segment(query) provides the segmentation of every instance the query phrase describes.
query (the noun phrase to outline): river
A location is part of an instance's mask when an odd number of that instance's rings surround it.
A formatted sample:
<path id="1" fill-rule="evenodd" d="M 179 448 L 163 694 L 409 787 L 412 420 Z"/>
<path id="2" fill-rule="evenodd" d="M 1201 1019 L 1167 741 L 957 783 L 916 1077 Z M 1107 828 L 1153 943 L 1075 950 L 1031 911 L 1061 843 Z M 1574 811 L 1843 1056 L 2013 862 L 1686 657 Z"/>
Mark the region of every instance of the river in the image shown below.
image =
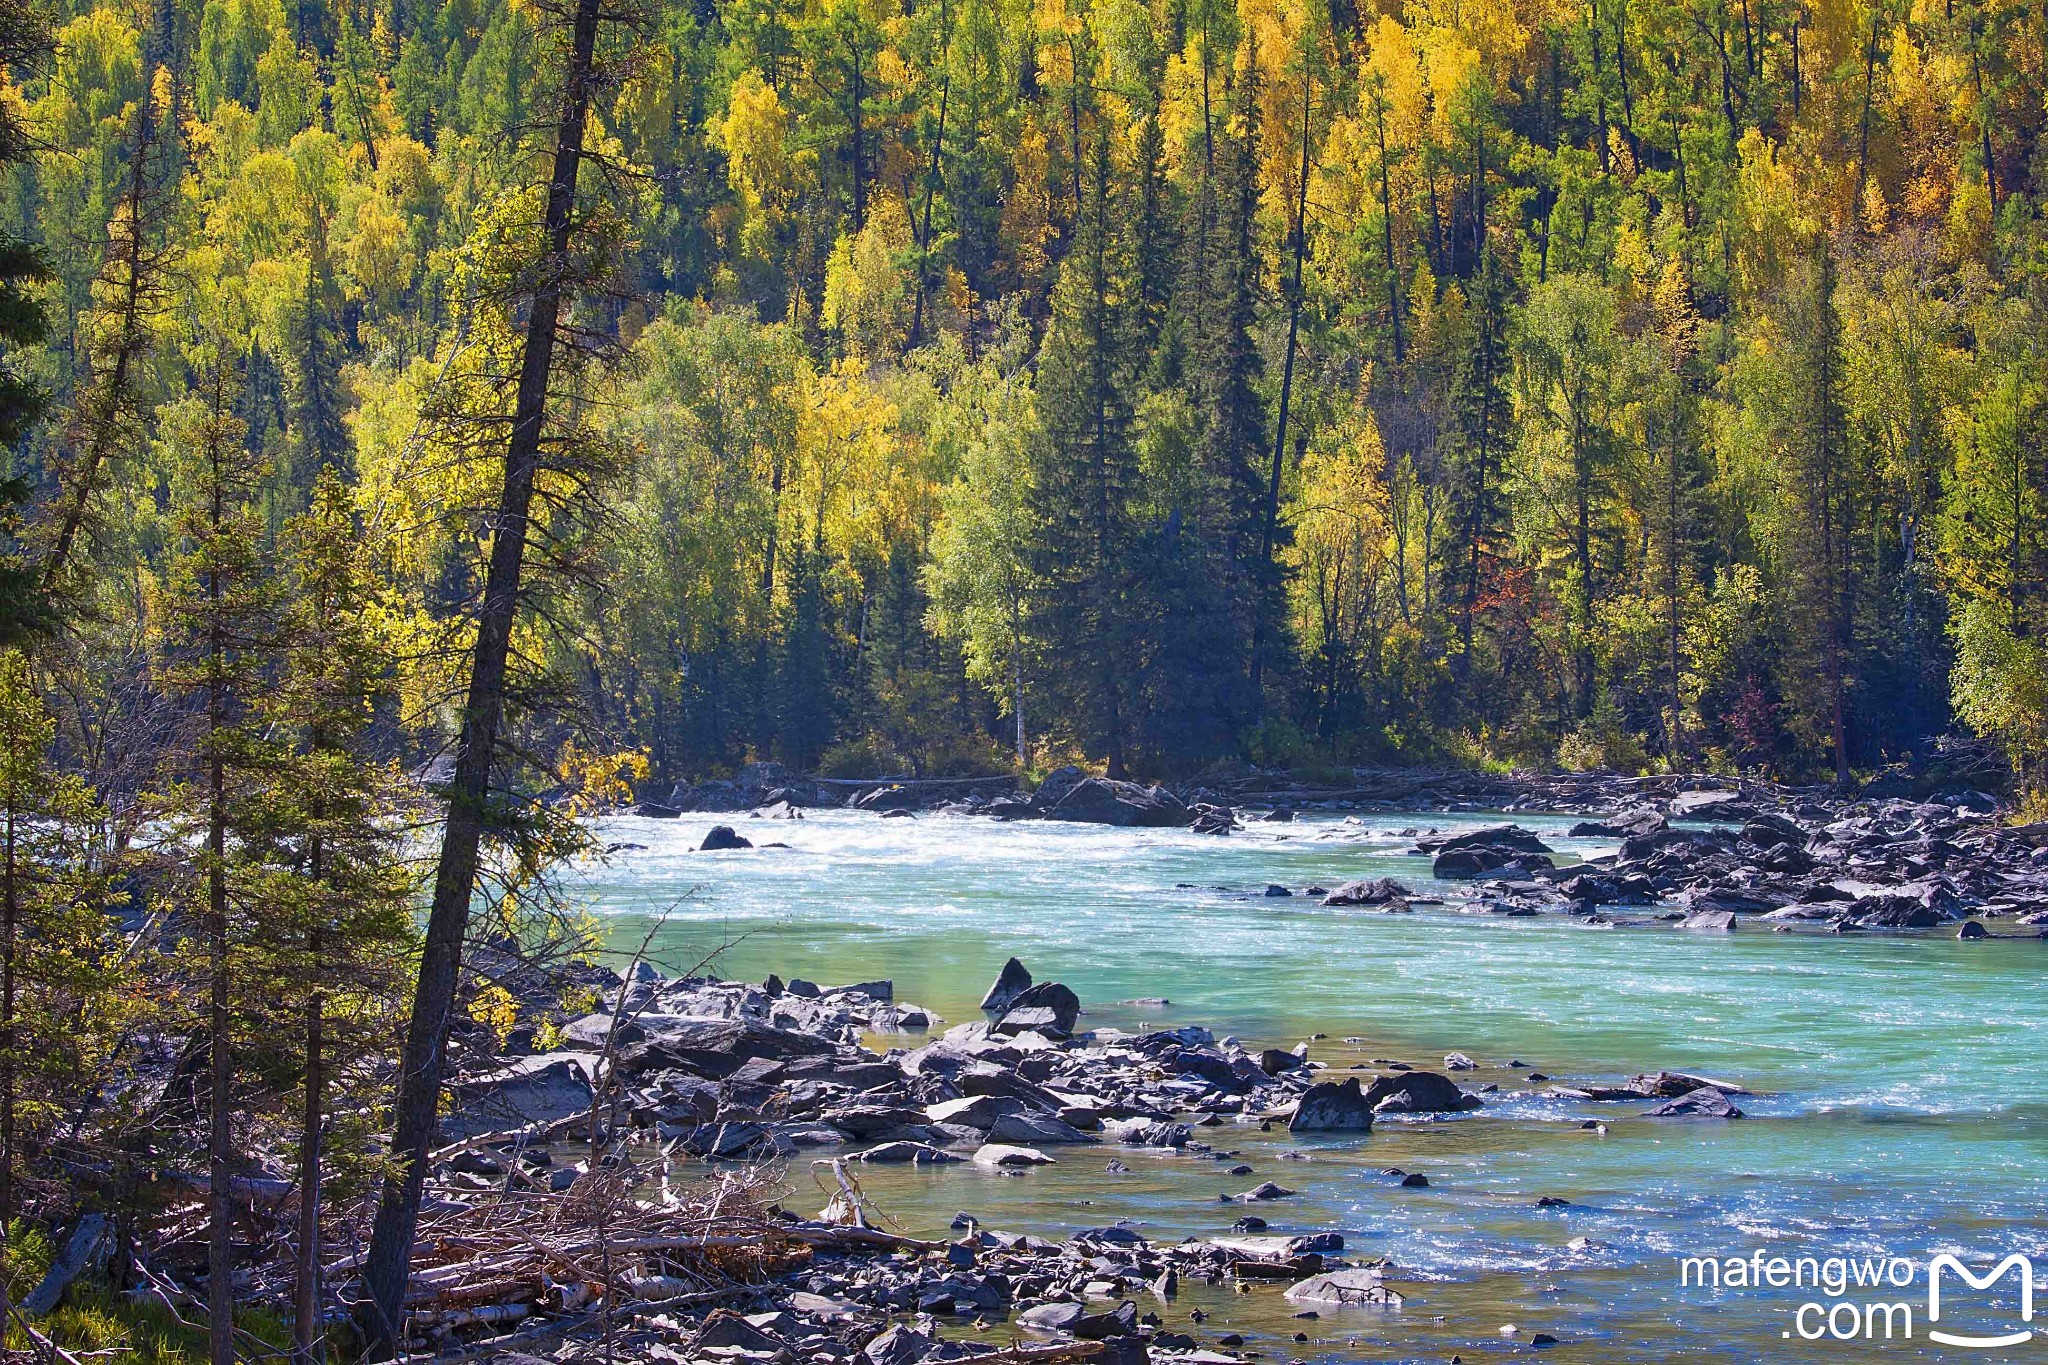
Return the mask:
<path id="1" fill-rule="evenodd" d="M 788 822 L 705 816 L 608 819 L 602 838 L 639 845 L 579 871 L 577 890 L 622 953 L 648 936 L 657 965 L 675 973 L 716 952 L 720 974 L 758 980 L 771 971 L 830 984 L 887 976 L 903 999 L 965 1022 L 1007 956 L 1079 992 L 1091 1027 L 1201 1024 L 1255 1046 L 1310 1042 L 1311 1056 L 1335 1069 L 1391 1058 L 1438 1070 L 1450 1050 L 1481 1063 L 1462 1083 L 1499 1086 L 1481 1110 L 1452 1118 L 1383 1120 L 1370 1136 L 1299 1140 L 1246 1123 L 1203 1131 L 1257 1170 L 1232 1179 L 1219 1163 L 1102 1147 L 1055 1149 L 1060 1164 L 1010 1178 L 972 1166 L 872 1170 L 865 1184 L 904 1232 L 941 1237 L 956 1210 L 996 1227 L 1056 1235 L 1126 1219 L 1155 1239 L 1221 1233 L 1246 1209 L 1217 1197 L 1270 1178 L 1300 1193 L 1256 1209 L 1278 1231 L 1341 1230 L 1351 1257 L 1384 1257 L 1404 1307 L 1297 1318 L 1276 1287 L 1238 1296 L 1196 1286 L 1157 1310 L 1170 1328 L 1235 1329 L 1270 1360 L 1442 1360 L 1526 1353 L 1535 1331 L 1558 1336 L 1557 1360 L 1600 1361 L 2048 1358 L 2048 1331 L 2015 1354 L 1936 1345 L 1927 1338 L 1925 1262 L 1945 1250 L 1985 1269 L 1992 1253 L 2024 1252 L 2048 1276 L 2048 1094 L 2040 1070 L 2048 1039 L 2047 942 L 1773 932 L 1751 920 L 1733 935 L 1583 926 L 1560 914 L 1520 919 L 1425 905 L 1408 914 L 1324 907 L 1303 888 L 1389 874 L 1428 894 L 1428 861 L 1406 855 L 1415 831 L 1495 823 L 1481 814 L 1301 818 L 1224 837 L 935 815 L 903 820 L 835 810 Z M 1617 1081 L 1643 1069 L 1693 1070 L 1747 1086 L 1742 1122 L 1645 1120 L 1646 1103 L 1589 1104 L 1544 1097 L 1524 1079 L 1532 1068 L 1562 1082 Z M 1908 1289 L 1708 1288 L 1681 1283 L 1682 1257 L 1909 1258 L 1918 1272 Z M 1940 1327 L 1958 1333 L 2010 1332 L 2019 1315 L 2012 1278 L 1983 1293 L 1949 1283 Z M 1882 1315 L 1856 1308 L 1855 1342 L 1838 1341 L 1803 1304 L 1909 1302 L 1914 1340 L 1883 1341 Z M 1567 860 L 1612 851 L 1612 843 L 1564 838 L 1569 819 L 1520 816 Z M 693 848 L 716 821 L 775 848 L 700 854 Z M 1423 1172 L 1429 1188 L 1403 1188 L 1387 1168 Z M 809 1172 L 797 1168 L 792 1205 L 810 1202 Z"/>

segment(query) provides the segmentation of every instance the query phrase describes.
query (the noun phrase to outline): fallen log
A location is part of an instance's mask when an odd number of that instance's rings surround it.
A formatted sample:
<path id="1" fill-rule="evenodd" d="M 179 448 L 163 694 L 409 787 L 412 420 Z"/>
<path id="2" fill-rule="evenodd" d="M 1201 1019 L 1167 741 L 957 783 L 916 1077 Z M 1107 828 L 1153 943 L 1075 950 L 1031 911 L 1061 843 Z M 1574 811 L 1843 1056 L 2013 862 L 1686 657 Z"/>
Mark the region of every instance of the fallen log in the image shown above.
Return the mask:
<path id="1" fill-rule="evenodd" d="M 73 1281 L 81 1274 L 105 1262 L 113 1246 L 108 1223 L 104 1215 L 89 1213 L 82 1216 L 73 1229 L 63 1248 L 37 1286 L 20 1303 L 21 1312 L 31 1317 L 45 1316 L 55 1309 Z"/>

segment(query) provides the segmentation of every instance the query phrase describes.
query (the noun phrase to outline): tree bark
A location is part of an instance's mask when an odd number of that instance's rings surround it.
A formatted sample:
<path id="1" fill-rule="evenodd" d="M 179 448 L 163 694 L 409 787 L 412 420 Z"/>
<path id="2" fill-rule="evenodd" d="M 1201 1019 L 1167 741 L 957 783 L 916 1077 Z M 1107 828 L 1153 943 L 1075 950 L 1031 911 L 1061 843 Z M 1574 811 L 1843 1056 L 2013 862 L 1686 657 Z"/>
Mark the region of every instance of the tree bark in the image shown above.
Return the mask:
<path id="1" fill-rule="evenodd" d="M 320 1278 L 321 1244 L 319 1218 L 323 1150 L 324 1098 L 324 993 L 321 987 L 323 937 L 316 921 L 307 938 L 307 968 L 313 977 L 304 1013 L 305 1074 L 299 1157 L 300 1192 L 294 1289 L 294 1365 L 315 1365 L 320 1321 Z M 311 881 L 321 887 L 325 871 L 321 841 L 315 838 L 311 853 Z"/>
<path id="2" fill-rule="evenodd" d="M 209 1139 L 210 1167 L 208 1265 L 209 1348 L 212 1365 L 235 1365 L 231 1180 L 233 1159 L 231 1086 L 228 900 L 226 880 L 226 764 L 222 744 L 227 722 L 227 630 L 221 569 L 216 563 L 208 573 L 208 829 L 208 903 L 206 928 L 209 950 L 209 1048 L 210 1070 Z M 209 437 L 209 457 L 213 462 L 211 525 L 217 534 L 225 516 L 225 486 L 219 466 L 222 456 L 217 433 Z"/>
<path id="3" fill-rule="evenodd" d="M 1300 152 L 1300 175 L 1296 207 L 1291 285 L 1288 296 L 1288 327 L 1259 561 L 1260 575 L 1256 600 L 1250 676 L 1252 706 L 1262 711 L 1262 691 L 1271 580 L 1274 574 L 1273 556 L 1277 535 L 1280 491 L 1303 294 L 1307 194 L 1310 165 L 1312 74 L 1305 69 Z"/>
<path id="4" fill-rule="evenodd" d="M 529 316 L 504 475 L 442 845 L 413 1006 L 401 1059 L 392 1154 L 400 1169 L 384 1186 L 363 1277 L 371 1305 L 365 1331 L 381 1354 L 396 1355 L 427 1158 L 436 1128 L 447 1038 L 486 819 L 491 776 L 505 700 L 505 680 L 527 540 L 529 511 L 535 482 L 571 236 L 571 217 L 588 113 L 599 0 L 577 0 L 558 138 L 544 221 L 547 252 Z"/>

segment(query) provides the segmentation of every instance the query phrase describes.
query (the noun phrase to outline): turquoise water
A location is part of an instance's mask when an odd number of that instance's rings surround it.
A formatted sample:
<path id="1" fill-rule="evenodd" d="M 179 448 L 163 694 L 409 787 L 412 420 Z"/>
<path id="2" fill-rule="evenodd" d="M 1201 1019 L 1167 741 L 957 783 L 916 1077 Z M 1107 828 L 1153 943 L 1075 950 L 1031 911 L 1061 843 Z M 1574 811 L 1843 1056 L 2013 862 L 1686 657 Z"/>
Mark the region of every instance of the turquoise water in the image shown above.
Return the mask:
<path id="1" fill-rule="evenodd" d="M 1077 989 L 1095 1027 L 1199 1023 L 1254 1044 L 1301 1042 L 1333 1069 L 1385 1057 L 1435 1067 L 1452 1050 L 1482 1063 L 1466 1083 L 1501 1087 L 1481 1111 L 1448 1119 L 1385 1122 L 1368 1138 L 1303 1142 L 1233 1124 L 1203 1135 L 1257 1168 L 1233 1179 L 1212 1162 L 1117 1151 L 1130 1173 L 1105 1173 L 1109 1148 L 1066 1149 L 1058 1165 L 1009 1179 L 967 1166 L 870 1172 L 866 1184 L 906 1232 L 940 1236 L 956 1209 L 977 1212 L 990 1226 L 1058 1233 L 1128 1218 L 1164 1238 L 1221 1233 L 1243 1210 L 1216 1197 L 1271 1178 L 1301 1193 L 1258 1210 L 1277 1230 L 1340 1229 L 1353 1256 L 1384 1256 L 1408 1303 L 1398 1312 L 1335 1310 L 1301 1321 L 1274 1289 L 1243 1296 L 1198 1289 L 1156 1309 L 1171 1327 L 1200 1307 L 1273 1359 L 1440 1360 L 1526 1353 L 1531 1332 L 1557 1335 L 1556 1359 L 2048 1359 L 2048 1302 L 2039 1339 L 2003 1352 L 1940 1346 L 1927 1340 L 1924 1261 L 1946 1249 L 1988 1269 L 1990 1254 L 2028 1253 L 2048 1294 L 2048 1088 L 2040 1069 L 2048 1037 L 2047 942 L 1771 933 L 1752 924 L 1732 935 L 1582 926 L 1559 914 L 1517 919 L 1434 905 L 1401 916 L 1261 894 L 1385 874 L 1437 892 L 1406 831 L 1487 824 L 1499 816 L 1400 816 L 1258 825 L 1228 838 L 936 816 L 907 820 L 835 811 L 788 823 L 728 817 L 607 821 L 606 839 L 645 845 L 583 870 L 583 894 L 628 951 L 655 925 L 654 958 L 671 971 L 713 954 L 723 975 L 799 975 L 826 983 L 890 976 L 901 998 L 965 1021 L 1006 956 Z M 1641 1119 L 1646 1103 L 1583 1105 L 1532 1094 L 1513 1060 L 1563 1081 L 1616 1080 L 1640 1070 L 1691 1069 L 1748 1086 L 1743 1123 Z M 1924 1267 L 1905 1290 L 1705 1290 L 1679 1284 L 1682 1256 L 1749 1257 L 1904 1256 Z M 1910 1302 L 1914 1340 L 1800 1340 L 1800 1304 Z M 1982 1334 L 2018 1330 L 2011 1279 L 1992 1292 L 1947 1284 L 1941 1329 Z M 691 852 L 712 822 L 792 847 L 712 854 Z M 1594 856 L 1612 845 L 1561 837 L 1570 820 L 1520 817 L 1568 857 Z M 1427 1173 L 1430 1189 L 1400 1189 L 1388 1166 Z M 809 1172 L 794 1170 L 794 1205 L 809 1197 Z M 1535 1209 L 1541 1194 L 1570 1200 L 1564 1209 Z"/>

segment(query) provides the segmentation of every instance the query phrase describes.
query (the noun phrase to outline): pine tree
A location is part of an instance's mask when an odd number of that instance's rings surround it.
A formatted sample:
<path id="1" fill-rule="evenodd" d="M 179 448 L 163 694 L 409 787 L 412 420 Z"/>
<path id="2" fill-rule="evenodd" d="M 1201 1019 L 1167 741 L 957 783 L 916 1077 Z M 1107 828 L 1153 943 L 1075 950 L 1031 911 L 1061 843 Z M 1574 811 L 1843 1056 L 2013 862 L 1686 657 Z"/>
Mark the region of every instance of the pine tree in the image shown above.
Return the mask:
<path id="1" fill-rule="evenodd" d="M 234 1365 L 233 1207 L 229 1192 L 236 1165 L 235 976 L 247 906 L 242 892 L 251 868 L 244 840 L 261 804 L 260 788 L 275 765 L 256 704 L 265 689 L 275 639 L 277 586 L 256 504 L 268 469 L 245 445 L 246 427 L 236 415 L 234 361 L 213 349 L 200 359 L 200 391 L 166 418 L 167 440 L 178 463 L 172 499 L 179 545 L 171 570 L 165 629 L 171 657 L 165 682 L 194 707 L 192 745 L 171 755 L 181 766 L 190 755 L 161 817 L 168 850 L 189 849 L 190 908 L 199 927 L 208 1002 L 204 1028 L 210 1062 L 208 1132 L 208 1294 L 212 1365 Z"/>
<path id="2" fill-rule="evenodd" d="M 1043 585 L 1034 627 L 1077 665 L 1065 688 L 1076 704 L 1081 732 L 1094 750 L 1105 755 L 1110 776 L 1123 777 L 1127 767 L 1134 637 L 1131 596 L 1134 532 L 1128 507 L 1136 475 L 1127 344 L 1135 288 L 1113 187 L 1107 132 L 1098 130 L 1078 231 L 1055 291 L 1052 325 L 1041 357 L 1039 388 L 1040 433 L 1029 449 L 1032 467 L 1031 509 L 1036 526 L 1034 574 Z"/>
<path id="3" fill-rule="evenodd" d="M 562 37 L 561 83 L 551 168 L 532 266 L 522 274 L 524 317 L 506 448 L 462 714 L 462 723 L 419 971 L 400 1063 L 391 1152 L 397 1167 L 383 1188 L 363 1276 L 366 1299 L 364 1328 L 381 1355 L 396 1355 L 427 1160 L 438 1122 L 447 1041 L 456 1002 L 463 946 L 476 886 L 508 704 L 508 671 L 520 612 L 536 485 L 544 469 L 543 442 L 559 358 L 568 371 L 574 350 L 563 338 L 579 295 L 607 265 L 599 219 L 575 212 L 595 80 L 598 31 L 605 14 L 597 0 L 578 0 Z"/>
<path id="4" fill-rule="evenodd" d="M 1506 509 L 1502 486 L 1502 466 L 1510 416 L 1508 397 L 1508 283 L 1489 251 L 1471 284 L 1471 299 L 1465 313 L 1467 334 L 1460 338 L 1451 379 L 1450 512 L 1454 542 L 1446 556 L 1446 570 L 1453 580 L 1443 597 L 1458 604 L 1460 651 L 1457 665 L 1460 677 L 1468 677 L 1473 661 L 1475 621 Z"/>
<path id="5" fill-rule="evenodd" d="M 92 290 L 94 309 L 81 326 L 84 374 L 67 423 L 57 473 L 59 492 L 48 529 L 49 545 L 40 570 L 43 591 L 52 591 L 62 582 L 82 536 L 94 526 L 101 499 L 122 464 L 139 456 L 148 442 L 147 364 L 156 344 L 156 327 L 171 298 L 175 252 L 168 224 L 176 206 L 171 186 L 176 159 L 171 77 L 165 70 L 134 108 L 121 196 L 109 229 L 109 242 Z"/>
<path id="6" fill-rule="evenodd" d="M 1217 195 L 1218 215 L 1217 248 L 1207 304 L 1212 311 L 1192 360 L 1202 419 L 1202 460 L 1221 500 L 1212 532 L 1220 540 L 1225 592 L 1234 605 L 1232 637 L 1228 643 L 1242 682 L 1217 699 L 1225 708 L 1222 722 L 1233 732 L 1247 720 L 1254 706 L 1249 691 L 1255 618 L 1268 609 L 1277 617 L 1278 584 L 1261 561 L 1267 506 L 1266 461 L 1270 446 L 1264 401 L 1259 391 L 1264 364 L 1255 338 L 1261 295 L 1259 225 L 1261 147 L 1256 60 L 1246 63 L 1235 97 L 1231 132 L 1221 150 Z"/>
<path id="7" fill-rule="evenodd" d="M 1836 785 L 1846 787 L 1850 779 L 1850 699 L 1859 553 L 1859 523 L 1865 492 L 1856 439 L 1845 415 L 1843 393 L 1845 378 L 1841 320 L 1836 307 L 1836 264 L 1831 243 L 1820 236 L 1786 299 L 1782 320 L 1787 345 L 1786 404 L 1780 436 L 1790 517 L 1784 547 L 1790 573 L 1793 622 L 1791 661 L 1803 684 L 1787 689 L 1788 696 L 1801 697 L 1806 727 L 1831 753 Z"/>
<path id="8" fill-rule="evenodd" d="M 28 658 L 18 649 L 0 649 L 0 1250 L 18 1210 L 15 1180 L 27 1154 L 23 1133 L 54 1112 L 51 1100 L 67 1092 L 79 1076 L 88 1075 L 85 1001 L 112 991 L 109 864 L 100 841 L 106 815 L 85 783 L 52 767 L 55 721 L 36 689 Z M 0 1317 L 7 1311 L 5 1286 L 0 1284 Z"/>
<path id="9" fill-rule="evenodd" d="M 380 1054 L 411 944 L 413 880 L 398 845 L 403 832 L 385 818 L 399 803 L 397 773 L 362 753 L 375 710 L 391 691 L 389 648 L 376 626 L 380 593 L 369 568 L 353 493 L 331 467 L 319 473 L 308 510 L 287 524 L 284 547 L 290 594 L 278 650 L 282 669 L 266 706 L 272 733 L 292 737 L 282 758 L 266 836 L 274 877 L 262 934 L 276 988 L 263 1003 L 279 1017 L 278 1037 L 289 1037 L 289 1008 L 297 1003 L 300 1024 L 299 1209 L 294 1304 L 294 1356 L 301 1365 L 317 1359 L 320 1325 L 321 1191 L 335 1078 L 361 1074 L 359 1063 Z"/>
<path id="10" fill-rule="evenodd" d="M 49 398 L 40 384 L 21 371 L 10 352 L 42 343 L 49 335 L 49 320 L 35 289 L 51 277 L 46 260 L 36 246 L 12 236 L 0 233 L 0 447 L 15 451 L 44 413 Z M 0 463 L 0 648 L 48 625 L 47 601 L 21 539 L 24 528 L 22 512 L 33 492 L 30 480 L 15 470 L 12 457 Z M 0 0 L 0 71 L 30 67 L 52 46 L 47 17 L 39 8 L 22 0 Z M 26 154 L 27 140 L 12 101 L 0 108 L 0 169 L 21 162 Z"/>

